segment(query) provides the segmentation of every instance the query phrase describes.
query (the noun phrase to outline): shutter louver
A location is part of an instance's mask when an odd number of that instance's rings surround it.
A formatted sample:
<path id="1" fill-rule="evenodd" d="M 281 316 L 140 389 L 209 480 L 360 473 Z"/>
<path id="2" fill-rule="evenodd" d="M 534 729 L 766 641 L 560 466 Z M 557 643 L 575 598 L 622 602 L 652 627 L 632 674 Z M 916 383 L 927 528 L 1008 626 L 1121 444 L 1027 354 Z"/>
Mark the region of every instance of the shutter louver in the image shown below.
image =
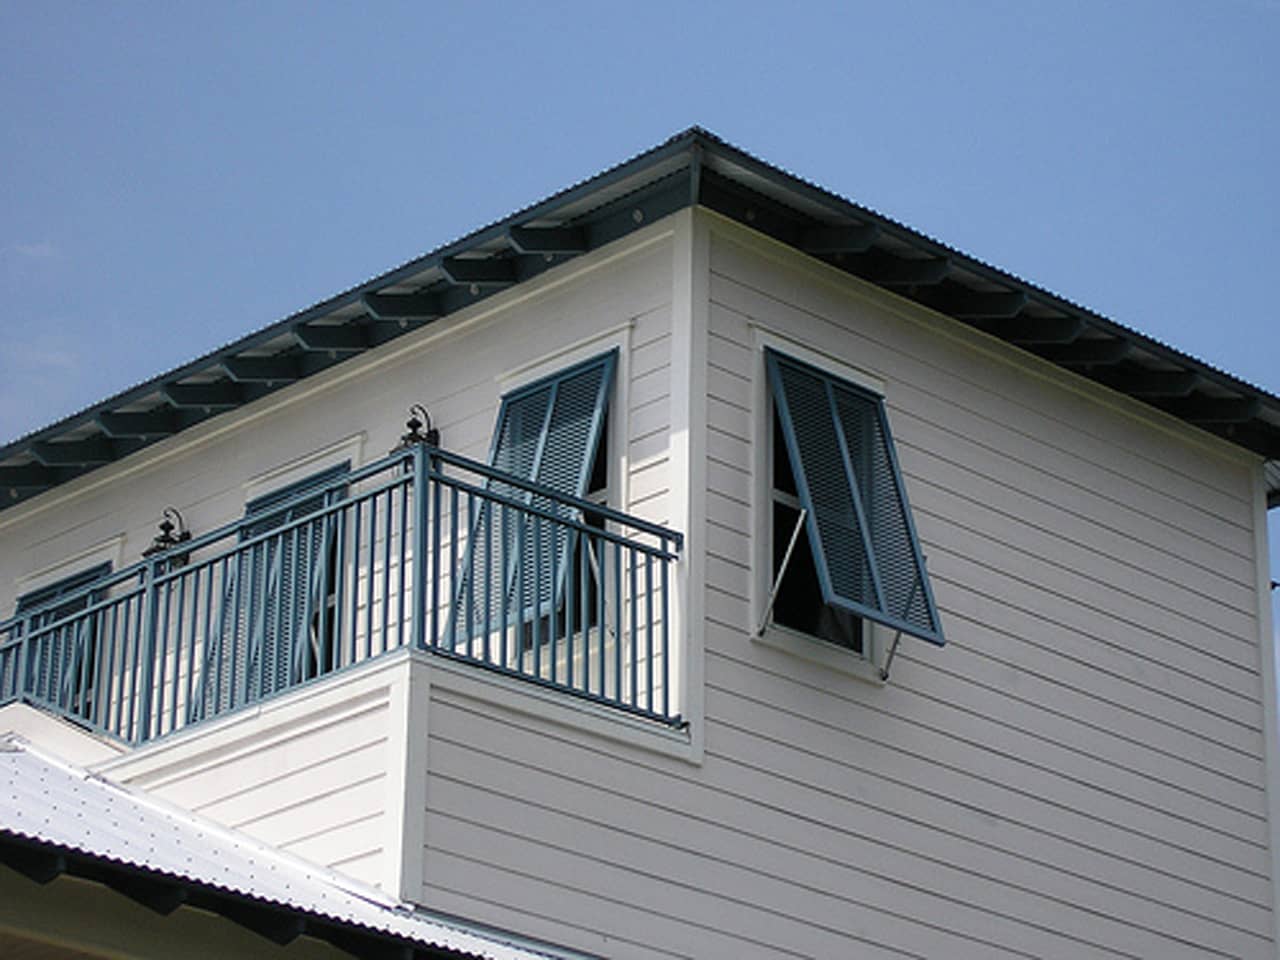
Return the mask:
<path id="1" fill-rule="evenodd" d="M 883 403 L 880 397 L 810 366 L 768 350 L 766 357 L 770 386 L 794 474 L 825 602 L 936 644 L 944 641 L 892 443 Z"/>
<path id="2" fill-rule="evenodd" d="M 583 497 L 600 440 L 617 357 L 613 351 L 503 397 L 490 462 L 496 468 L 521 479 L 533 481 L 565 495 Z M 462 569 L 451 636 L 461 640 L 502 622 L 503 614 L 510 625 L 548 615 L 561 605 L 574 539 L 564 526 L 486 502 L 475 517 Z M 488 488 L 503 497 L 565 519 L 576 519 L 575 512 L 550 498 L 495 479 Z"/>
<path id="3" fill-rule="evenodd" d="M 330 545 L 337 541 L 340 514 L 329 513 L 238 553 L 227 570 L 219 628 L 206 651 L 199 704 L 203 718 L 220 714 L 253 698 L 259 692 L 252 681 L 260 671 L 262 696 L 286 689 L 302 678 L 304 658 L 310 643 L 324 644 L 324 638 L 311 636 L 311 625 L 327 600 L 336 571 L 330 568 Z M 260 537 L 342 499 L 343 489 L 336 486 L 277 509 L 272 509 L 308 491 L 327 487 L 350 471 L 346 462 L 254 500 L 246 506 L 247 523 L 240 532 L 242 541 Z"/>

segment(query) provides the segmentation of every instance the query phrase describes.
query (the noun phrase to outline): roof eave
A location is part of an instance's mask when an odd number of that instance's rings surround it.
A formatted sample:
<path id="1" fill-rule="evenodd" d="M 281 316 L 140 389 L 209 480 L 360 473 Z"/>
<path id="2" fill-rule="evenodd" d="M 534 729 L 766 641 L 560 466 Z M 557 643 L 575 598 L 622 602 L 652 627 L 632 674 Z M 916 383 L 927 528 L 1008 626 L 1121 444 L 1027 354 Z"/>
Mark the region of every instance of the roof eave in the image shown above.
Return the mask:
<path id="1" fill-rule="evenodd" d="M 1227 373 L 763 161 L 696 126 L 639 155 L 511 215 L 0 448 L 0 509 L 13 505 L 209 419 L 273 393 L 621 237 L 675 210 L 698 204 L 776 238 L 843 271 L 927 306 L 1273 460 L 1280 461 L 1280 399 Z M 1267 490 L 1273 506 L 1280 495 L 1280 475 L 1268 472 Z"/>

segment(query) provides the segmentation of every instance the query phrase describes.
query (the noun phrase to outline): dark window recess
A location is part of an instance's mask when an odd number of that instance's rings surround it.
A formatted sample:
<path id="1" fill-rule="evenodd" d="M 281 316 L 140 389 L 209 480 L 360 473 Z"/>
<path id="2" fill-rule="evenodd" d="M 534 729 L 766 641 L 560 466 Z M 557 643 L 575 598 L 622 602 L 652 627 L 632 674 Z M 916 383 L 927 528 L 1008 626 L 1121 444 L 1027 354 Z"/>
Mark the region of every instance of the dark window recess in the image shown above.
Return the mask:
<path id="1" fill-rule="evenodd" d="M 599 582 L 601 576 L 600 557 L 588 554 L 591 546 L 583 536 L 574 536 L 572 552 L 561 597 L 557 604 L 554 633 L 548 616 L 542 615 L 536 622 L 527 620 L 522 624 L 521 643 L 523 649 L 531 649 L 536 637 L 544 644 L 552 637 L 593 630 L 599 625 L 601 601 Z M 608 485 L 608 414 L 606 408 L 601 425 L 601 439 L 597 446 L 584 498 L 602 504 L 606 502 Z M 595 529 L 604 529 L 604 515 L 587 512 L 583 518 L 584 524 Z"/>
<path id="2" fill-rule="evenodd" d="M 854 614 L 825 602 L 819 580 L 807 531 L 802 527 L 774 603 L 771 617 L 776 624 L 811 635 L 863 654 L 863 620 Z M 776 414 L 773 418 L 773 455 L 772 562 L 770 582 L 776 581 L 800 514 L 795 483 Z"/>
<path id="3" fill-rule="evenodd" d="M 774 620 L 860 650 L 866 637 L 858 635 L 854 624 L 867 619 L 941 646 L 944 640 L 881 396 L 801 361 L 767 349 L 765 356 L 773 419 L 773 532 L 775 575 L 802 510 L 805 521 L 775 602 Z"/>
<path id="4" fill-rule="evenodd" d="M 567 525 L 504 509 L 495 502 L 485 502 L 474 517 L 449 631 L 455 641 L 472 638 L 503 623 L 521 626 L 520 637 L 526 645 L 569 629 L 599 622 L 598 571 L 583 537 Z M 489 463 L 507 473 L 548 487 L 560 494 L 603 502 L 608 480 L 606 419 L 618 353 L 611 351 L 503 396 Z M 577 509 L 515 485 L 494 480 L 487 487 L 504 498 L 571 521 L 580 519 L 589 526 L 601 527 L 602 517 L 577 517 Z"/>

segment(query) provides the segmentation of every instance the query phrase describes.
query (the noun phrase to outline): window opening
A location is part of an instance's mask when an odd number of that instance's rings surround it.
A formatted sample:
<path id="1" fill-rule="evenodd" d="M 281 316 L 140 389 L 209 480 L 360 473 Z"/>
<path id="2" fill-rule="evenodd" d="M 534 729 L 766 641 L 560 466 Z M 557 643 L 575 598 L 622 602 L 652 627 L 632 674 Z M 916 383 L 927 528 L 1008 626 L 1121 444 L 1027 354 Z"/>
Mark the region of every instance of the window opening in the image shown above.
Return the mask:
<path id="1" fill-rule="evenodd" d="M 85 589 L 111 573 L 111 563 L 105 562 L 18 597 L 15 613 L 23 618 L 26 629 L 32 633 L 43 631 L 36 639 L 29 656 L 28 677 L 24 680 L 28 690 L 36 696 L 69 712 L 73 718 L 91 719 L 100 656 L 97 649 L 99 632 L 96 615 L 75 619 L 60 626 L 56 625 L 88 609 L 90 605 L 103 599 L 105 592 Z"/>
<path id="2" fill-rule="evenodd" d="M 248 502 L 240 532 L 241 548 L 224 569 L 221 626 L 206 649 L 201 694 L 195 704 L 208 716 L 227 710 L 258 696 L 265 696 L 336 669 L 339 663 L 337 600 L 342 524 L 340 511 L 320 512 L 345 497 L 345 487 L 337 482 L 351 470 L 347 461 Z M 269 535 L 296 521 L 296 525 L 274 537 Z"/>
<path id="3" fill-rule="evenodd" d="M 771 584 L 778 584 L 773 597 L 772 622 L 863 654 L 863 619 L 824 600 L 806 524 L 801 520 L 801 504 L 778 418 L 775 412 L 772 416 L 772 509 Z"/>
<path id="4" fill-rule="evenodd" d="M 507 624 L 518 629 L 518 649 L 527 651 L 586 623 L 599 624 L 601 599 L 599 562 L 581 534 L 562 524 L 486 501 L 476 510 L 448 631 L 454 643 L 461 642 Z M 503 396 L 489 463 L 508 474 L 546 486 L 559 493 L 604 504 L 608 494 L 607 415 L 617 356 L 616 349 Z M 487 488 L 511 501 L 551 515 L 602 529 L 604 519 L 510 483 L 494 480 Z"/>
<path id="5" fill-rule="evenodd" d="M 774 621 L 865 653 L 865 619 L 940 645 L 944 641 L 890 434 L 882 398 L 868 390 L 770 349 L 765 354 L 772 405 L 772 560 L 776 577 L 786 548 L 784 529 L 790 531 L 804 510 L 803 547 L 794 552 L 773 607 Z"/>

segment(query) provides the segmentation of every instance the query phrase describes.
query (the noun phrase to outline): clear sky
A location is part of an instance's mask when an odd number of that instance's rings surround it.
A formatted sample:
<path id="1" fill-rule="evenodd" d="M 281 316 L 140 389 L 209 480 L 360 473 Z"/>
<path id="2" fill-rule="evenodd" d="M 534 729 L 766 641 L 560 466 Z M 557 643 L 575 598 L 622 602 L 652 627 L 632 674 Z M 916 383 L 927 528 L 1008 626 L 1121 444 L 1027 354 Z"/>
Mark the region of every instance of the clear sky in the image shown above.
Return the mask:
<path id="1" fill-rule="evenodd" d="M 409 259 L 650 146 L 694 122 L 772 162 L 1277 393 L 1280 389 L 1276 254 L 1280 238 L 1280 0 L 898 0 L 892 3 L 350 3 L 252 2 L 79 3 L 0 0 L 0 444 L 15 438 Z"/>

